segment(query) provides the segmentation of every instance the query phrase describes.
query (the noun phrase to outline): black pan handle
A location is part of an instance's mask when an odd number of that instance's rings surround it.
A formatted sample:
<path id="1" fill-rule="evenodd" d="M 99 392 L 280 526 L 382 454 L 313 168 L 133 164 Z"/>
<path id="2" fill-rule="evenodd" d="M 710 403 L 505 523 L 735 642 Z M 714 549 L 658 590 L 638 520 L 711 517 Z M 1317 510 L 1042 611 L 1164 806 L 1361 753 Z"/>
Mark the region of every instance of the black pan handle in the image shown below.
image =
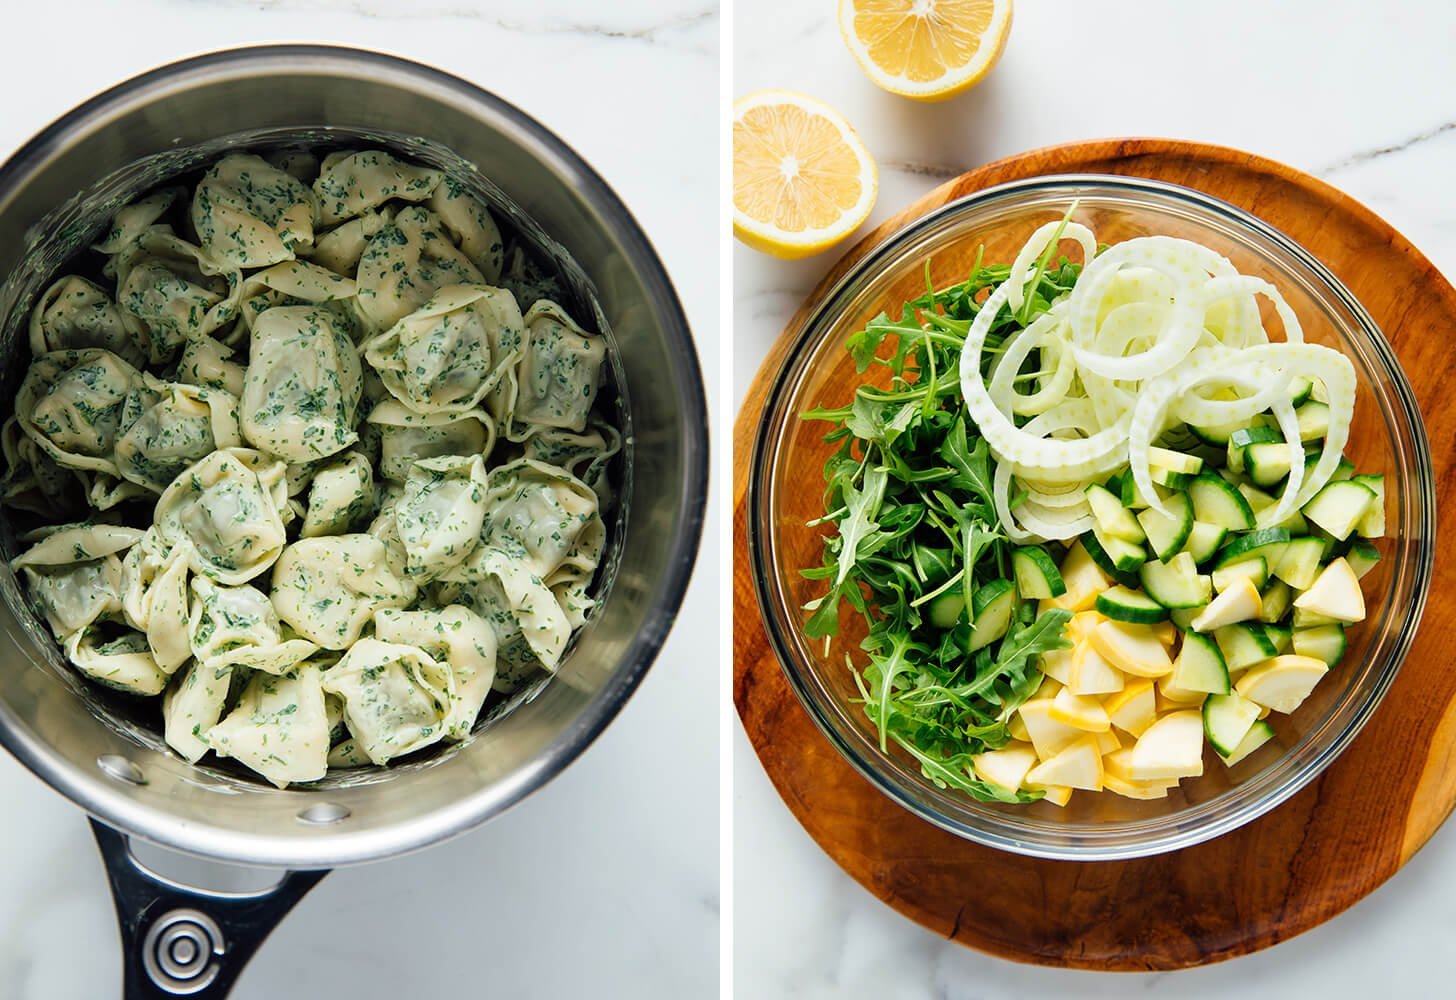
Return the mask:
<path id="1" fill-rule="evenodd" d="M 222 1000 L 228 995 L 249 959 L 298 901 L 324 877 L 329 871 L 289 871 L 276 885 L 258 892 L 242 893 L 208 891 L 177 884 L 147 869 L 133 854 L 128 837 L 93 819 L 91 826 L 106 868 L 117 912 L 124 955 L 124 1000 L 169 1000 L 176 997 Z"/>

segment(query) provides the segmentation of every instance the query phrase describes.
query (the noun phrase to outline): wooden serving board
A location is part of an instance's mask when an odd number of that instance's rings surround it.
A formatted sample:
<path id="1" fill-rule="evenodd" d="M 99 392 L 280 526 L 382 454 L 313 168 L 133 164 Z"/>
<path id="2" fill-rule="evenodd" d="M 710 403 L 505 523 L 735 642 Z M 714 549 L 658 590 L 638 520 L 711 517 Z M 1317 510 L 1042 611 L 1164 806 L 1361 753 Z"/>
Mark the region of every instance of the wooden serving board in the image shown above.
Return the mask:
<path id="1" fill-rule="evenodd" d="M 1392 691 L 1355 743 L 1316 781 L 1287 803 L 1233 833 L 1184 851 L 1134 861 L 1078 863 L 1038 860 L 983 847 L 940 830 L 901 808 L 859 776 L 821 734 L 789 688 L 760 623 L 745 543 L 745 489 L 752 442 L 770 383 L 789 347 L 785 336 L 760 368 L 735 425 L 734 528 L 735 702 L 747 734 L 789 809 L 830 856 L 877 897 L 940 935 L 1006 958 L 1055 966 L 1128 971 L 1175 969 L 1224 960 L 1273 945 L 1332 918 L 1384 882 L 1427 841 L 1456 805 L 1456 536 L 1439 537 L 1435 573 L 1422 628 Z M 1335 188 L 1286 166 L 1235 150 L 1168 140 L 1089 141 L 1035 151 L 984 166 L 939 187 L 869 235 L 840 260 L 788 325 L 794 330 L 828 287 L 873 246 L 920 216 L 962 195 L 1002 182 L 1055 173 L 1126 174 L 1183 184 L 1242 206 L 1310 248 L 1352 289 L 1391 340 L 1420 401 L 1432 446 L 1439 497 L 1452 493 L 1451 460 L 1456 449 L 1456 407 L 1442 405 L 1456 327 L 1456 293 L 1431 263 L 1386 223 Z"/>

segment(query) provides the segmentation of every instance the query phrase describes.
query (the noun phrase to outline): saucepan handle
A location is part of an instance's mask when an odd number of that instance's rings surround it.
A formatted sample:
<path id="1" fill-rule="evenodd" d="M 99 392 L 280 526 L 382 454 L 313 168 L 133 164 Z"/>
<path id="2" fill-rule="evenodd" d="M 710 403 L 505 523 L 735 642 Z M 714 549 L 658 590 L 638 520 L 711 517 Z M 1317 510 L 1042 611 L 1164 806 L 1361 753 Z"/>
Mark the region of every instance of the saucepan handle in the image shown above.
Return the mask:
<path id="1" fill-rule="evenodd" d="M 124 956 L 124 1000 L 169 1000 L 178 996 L 216 1000 L 226 997 L 248 961 L 295 904 L 327 874 L 327 870 L 287 872 L 275 886 L 253 893 L 214 892 L 177 884 L 147 869 L 133 854 L 128 837 L 93 819 L 92 829 L 106 867 L 116 907 Z"/>

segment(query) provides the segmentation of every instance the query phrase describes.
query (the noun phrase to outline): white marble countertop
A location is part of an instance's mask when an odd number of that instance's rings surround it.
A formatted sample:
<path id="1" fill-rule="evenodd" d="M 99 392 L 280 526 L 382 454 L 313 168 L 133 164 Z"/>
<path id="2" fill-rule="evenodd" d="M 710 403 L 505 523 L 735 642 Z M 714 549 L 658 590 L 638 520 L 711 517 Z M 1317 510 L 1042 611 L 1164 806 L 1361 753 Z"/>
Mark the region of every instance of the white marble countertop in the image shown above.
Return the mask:
<path id="1" fill-rule="evenodd" d="M 979 88 L 944 105 L 915 105 L 875 89 L 845 50 L 828 0 L 736 0 L 733 97 L 768 86 L 799 90 L 827 101 L 850 118 L 881 167 L 881 188 L 871 227 L 938 183 L 969 168 L 1018 151 L 1080 138 L 1147 135 L 1197 139 L 1249 149 L 1318 174 L 1380 213 L 1450 274 L 1456 274 L 1456 204 L 1447 181 L 1456 151 L 1456 7 L 1442 0 L 1379 5 L 1331 0 L 1227 0 L 1201 4 L 1143 0 L 1018 0 L 1010 43 L 1001 64 Z M 1254 956 L 1195 971 L 1121 976 L 1045 970 L 993 959 L 932 935 L 877 901 L 823 855 L 782 805 L 743 735 L 734 727 L 735 983 L 739 997 L 872 997 L 888 1000 L 1152 996 L 1184 999 L 1246 995 L 1312 997 L 1449 995 L 1440 961 L 1456 925 L 1456 825 L 1447 825 L 1401 873 L 1352 910 L 1303 936 Z M 833 253 L 786 264 L 734 247 L 734 397 L 737 402 L 788 316 L 836 257 Z"/>
<path id="2" fill-rule="evenodd" d="M 240 1000 L 327 996 L 360 998 L 464 996 L 685 998 L 714 995 L 718 979 L 718 765 L 716 676 L 705 656 L 718 632 L 716 538 L 709 531 L 680 622 L 639 692 L 601 739 L 557 781 L 508 814 L 464 839 L 402 860 L 334 873 L 300 904 L 249 967 L 234 995 Z M 104 0 L 7 5 L 5 54 L 0 69 L 0 158 L 79 101 L 133 74 L 191 54 L 237 44 L 286 41 L 333 42 L 383 50 L 435 65 L 490 88 L 544 122 L 596 166 L 634 212 L 666 261 L 689 313 L 707 370 L 718 368 L 717 266 L 705 247 L 716 246 L 715 125 L 704 111 L 716 99 L 719 22 L 711 0 L 636 0 L 589 7 L 567 0 Z M 0 995 L 9 1000 L 103 1000 L 120 992 L 119 948 L 104 875 L 82 814 L 0 753 L 0 858 Z"/>

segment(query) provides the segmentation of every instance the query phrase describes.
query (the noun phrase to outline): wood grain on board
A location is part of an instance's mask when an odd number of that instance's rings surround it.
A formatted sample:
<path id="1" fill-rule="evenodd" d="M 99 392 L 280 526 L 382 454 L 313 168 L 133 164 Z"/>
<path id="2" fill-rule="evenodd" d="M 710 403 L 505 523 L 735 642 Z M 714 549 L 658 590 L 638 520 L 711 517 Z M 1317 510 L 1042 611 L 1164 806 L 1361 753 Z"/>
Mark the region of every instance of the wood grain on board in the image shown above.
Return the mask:
<path id="1" fill-rule="evenodd" d="M 1227 959 L 1273 945 L 1328 920 L 1379 886 L 1425 843 L 1456 805 L 1456 672 L 1451 659 L 1456 635 L 1456 540 L 1439 538 L 1436 567 L 1422 628 L 1393 689 L 1358 739 L 1318 780 L 1277 809 L 1232 833 L 1184 851 L 1125 862 L 1071 863 L 1031 859 L 970 843 L 922 821 L 877 791 L 848 764 L 821 734 L 789 688 L 761 625 L 745 543 L 745 482 L 754 435 L 772 377 L 784 361 L 790 339 L 780 338 L 759 371 L 737 418 L 734 437 L 734 572 L 735 700 L 743 725 L 773 783 L 796 818 L 842 868 L 879 898 L 940 935 L 1006 958 L 1057 966 L 1131 971 L 1181 968 Z M 1032 152 L 984 166 L 943 185 L 879 227 L 838 261 L 787 327 L 794 331 L 817 300 L 855 261 L 893 232 L 955 198 L 1002 182 L 1057 173 L 1107 173 L 1154 178 L 1194 188 L 1247 209 L 1309 248 L 1351 288 L 1392 342 L 1425 414 L 1440 499 L 1451 493 L 1450 460 L 1456 447 L 1456 407 L 1445 407 L 1456 326 L 1456 293 L 1429 261 L 1380 218 L 1336 189 L 1289 167 L 1239 151 L 1171 140 L 1134 139 L 1077 143 Z"/>

